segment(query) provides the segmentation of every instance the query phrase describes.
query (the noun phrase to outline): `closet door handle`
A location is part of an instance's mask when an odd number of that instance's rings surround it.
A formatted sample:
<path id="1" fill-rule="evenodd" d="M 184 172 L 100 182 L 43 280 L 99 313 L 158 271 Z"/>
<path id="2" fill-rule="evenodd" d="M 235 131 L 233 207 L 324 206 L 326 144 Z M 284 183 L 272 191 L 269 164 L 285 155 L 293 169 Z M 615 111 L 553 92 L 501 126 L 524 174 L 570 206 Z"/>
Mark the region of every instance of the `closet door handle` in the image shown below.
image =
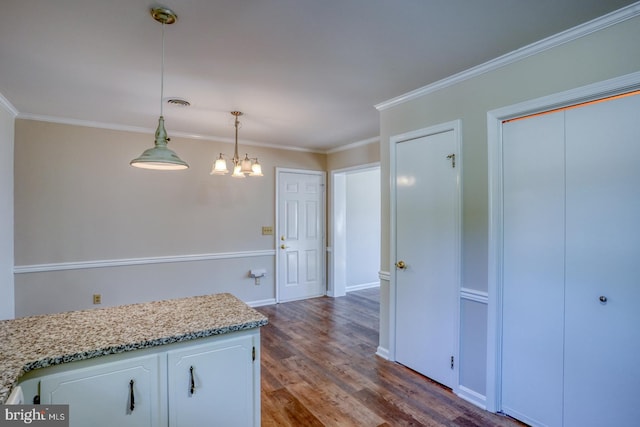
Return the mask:
<path id="1" fill-rule="evenodd" d="M 134 381 L 135 380 L 131 379 L 129 384 L 130 394 L 129 398 L 130 402 L 130 408 L 129 406 L 130 411 L 134 411 L 135 405 L 134 386 Z"/>
<path id="2" fill-rule="evenodd" d="M 192 365 L 190 368 L 190 395 L 193 395 L 195 391 L 194 371 L 194 369 Z"/>

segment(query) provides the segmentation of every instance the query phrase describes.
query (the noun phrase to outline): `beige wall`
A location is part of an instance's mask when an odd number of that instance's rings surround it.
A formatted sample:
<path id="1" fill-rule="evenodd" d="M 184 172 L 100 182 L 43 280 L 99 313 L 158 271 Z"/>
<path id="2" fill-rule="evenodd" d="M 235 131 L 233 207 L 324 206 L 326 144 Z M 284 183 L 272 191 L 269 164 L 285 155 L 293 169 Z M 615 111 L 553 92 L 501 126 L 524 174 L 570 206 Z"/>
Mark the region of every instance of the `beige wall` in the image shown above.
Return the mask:
<path id="1" fill-rule="evenodd" d="M 21 315 L 92 307 L 91 293 L 102 293 L 104 306 L 156 299 L 226 291 L 233 292 L 248 302 L 273 299 L 275 295 L 273 275 L 275 255 L 262 256 L 260 251 L 273 251 L 273 236 L 261 236 L 261 226 L 275 226 L 275 167 L 315 170 L 326 170 L 326 155 L 313 153 L 248 146 L 240 148 L 259 158 L 266 176 L 259 178 L 233 179 L 229 176 L 209 176 L 212 161 L 219 152 L 232 153 L 232 144 L 201 140 L 173 137 L 169 146 L 191 165 L 187 171 L 152 171 L 133 168 L 127 163 L 153 144 L 154 135 L 18 119 L 15 126 L 15 265 L 19 271 L 16 275 L 16 314 Z M 133 260 L 203 254 L 230 254 L 241 254 L 237 257 L 197 261 L 115 266 L 57 271 L 64 264 L 112 260 Z M 266 268 L 269 276 L 258 286 L 247 276 L 250 268 Z M 45 271 L 34 271 L 38 265 Z"/>
<path id="2" fill-rule="evenodd" d="M 13 275 L 14 255 L 13 239 L 14 233 L 13 226 L 14 212 L 13 205 L 14 179 L 13 175 L 14 129 L 14 113 L 9 110 L 0 102 L 0 237 L 0 296 L 0 319 L 9 319 L 14 317 L 14 279 Z"/>
<path id="3" fill-rule="evenodd" d="M 327 171 L 332 171 L 354 167 L 369 164 L 378 163 L 380 160 L 380 144 L 378 140 L 364 145 L 358 145 L 352 148 L 345 149 L 331 152 L 327 155 Z"/>
<path id="4" fill-rule="evenodd" d="M 473 290 L 487 291 L 488 235 L 488 188 L 487 111 L 556 93 L 640 70 L 637 42 L 640 38 L 640 18 L 636 17 L 497 69 L 385 110 L 381 111 L 381 179 L 383 183 L 389 183 L 389 141 L 391 136 L 458 119 L 462 119 L 463 209 L 462 286 Z M 486 366 L 486 304 L 463 302 L 461 311 L 460 384 L 481 395 L 485 394 Z M 389 238 L 389 185 L 382 186 L 382 246 L 381 261 L 382 269 L 388 271 L 390 267 Z M 388 284 L 382 283 L 381 317 L 388 319 L 389 307 Z M 389 342 L 388 321 L 381 329 L 381 346 L 388 348 Z"/>
<path id="5" fill-rule="evenodd" d="M 328 183 L 327 212 L 329 213 L 333 212 L 333 182 L 331 182 L 331 176 L 332 172 L 338 171 L 351 168 L 355 168 L 365 165 L 379 164 L 380 160 L 380 144 L 378 140 L 367 144 L 357 145 L 351 148 L 336 150 L 327 154 L 327 170 L 329 178 Z M 330 247 L 334 245 L 331 232 L 333 225 L 331 222 L 331 215 L 327 214 L 327 230 L 329 231 L 327 237 L 328 246 Z"/>

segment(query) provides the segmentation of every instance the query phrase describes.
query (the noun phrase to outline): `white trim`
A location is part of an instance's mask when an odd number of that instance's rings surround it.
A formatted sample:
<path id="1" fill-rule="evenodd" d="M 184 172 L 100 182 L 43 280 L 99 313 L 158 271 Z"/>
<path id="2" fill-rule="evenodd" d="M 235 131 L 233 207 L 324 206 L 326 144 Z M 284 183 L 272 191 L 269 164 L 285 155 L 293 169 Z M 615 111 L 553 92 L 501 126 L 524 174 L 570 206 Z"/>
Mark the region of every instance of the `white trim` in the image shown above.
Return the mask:
<path id="1" fill-rule="evenodd" d="M 11 114 L 12 114 L 14 118 L 19 114 L 18 110 L 13 106 L 9 100 L 0 93 L 0 106 L 4 108 L 6 110 Z"/>
<path id="2" fill-rule="evenodd" d="M 362 290 L 367 289 L 375 288 L 379 288 L 380 284 L 379 282 L 369 282 L 371 283 L 366 283 L 355 285 L 347 286 L 346 289 L 346 293 Z"/>
<path id="3" fill-rule="evenodd" d="M 449 131 L 454 131 L 457 166 L 456 173 L 458 206 L 456 224 L 457 273 L 456 282 L 457 287 L 454 319 L 455 323 L 454 352 L 455 361 L 459 359 L 460 317 L 460 301 L 459 294 L 461 287 L 462 253 L 462 194 L 462 170 L 463 166 L 462 149 L 462 120 L 456 120 L 396 135 L 390 137 L 390 152 L 389 156 L 390 172 L 390 266 L 394 266 L 397 258 L 396 233 L 396 207 L 397 203 L 395 182 L 396 178 L 396 147 L 398 143 L 427 136 Z M 389 310 L 389 360 L 395 360 L 396 316 L 397 269 L 393 269 L 390 273 Z M 459 386 L 459 362 L 454 368 L 453 391 L 457 393 Z"/>
<path id="4" fill-rule="evenodd" d="M 155 129 L 111 123 L 84 120 L 43 115 L 24 113 L 20 113 L 16 111 L 18 119 L 32 120 L 52 123 L 103 129 L 149 134 L 154 134 Z M 326 154 L 326 150 L 272 144 L 248 140 L 239 140 L 242 145 L 293 151 Z M 233 144 L 235 140 L 231 138 L 218 136 L 175 131 L 169 131 L 170 136 L 191 139 L 211 141 Z"/>
<path id="5" fill-rule="evenodd" d="M 456 394 L 459 397 L 483 409 L 486 409 L 486 396 L 479 393 L 464 386 L 460 385 Z"/>
<path id="6" fill-rule="evenodd" d="M 248 302 L 245 303 L 251 307 L 258 307 L 277 304 L 275 298 L 269 298 L 271 299 L 260 300 Z"/>
<path id="7" fill-rule="evenodd" d="M 624 93 L 640 89 L 640 71 L 630 74 L 528 101 L 487 112 L 488 146 L 489 229 L 488 284 L 487 362 L 486 403 L 487 410 L 497 412 L 501 410 L 501 344 L 502 328 L 502 276 L 503 266 L 502 235 L 503 231 L 502 202 L 503 191 L 502 184 L 502 121 L 548 110 Z M 636 9 L 640 9 L 640 3 L 635 3 Z"/>
<path id="8" fill-rule="evenodd" d="M 379 346 L 378 346 L 375 354 L 380 357 L 386 360 L 390 360 L 389 355 L 389 350 L 383 347 Z"/>
<path id="9" fill-rule="evenodd" d="M 339 169 L 332 170 L 331 173 L 332 175 L 337 174 L 344 173 L 357 172 L 361 172 L 375 169 L 380 168 L 380 163 L 378 160 L 377 162 L 373 162 L 365 164 L 347 167 Z"/>
<path id="10" fill-rule="evenodd" d="M 386 271 L 379 271 L 378 274 L 379 279 L 381 280 L 388 281 L 386 282 L 390 281 L 390 272 Z"/>
<path id="11" fill-rule="evenodd" d="M 415 90 L 375 105 L 377 111 L 382 111 L 421 97 L 486 73 L 500 68 L 528 57 L 588 35 L 640 15 L 640 1 L 608 14 L 536 42 L 469 69 Z"/>
<path id="12" fill-rule="evenodd" d="M 202 261 L 228 259 L 270 256 L 275 256 L 276 250 L 270 250 L 252 251 L 200 254 L 171 256 L 149 257 L 108 260 L 100 260 L 54 263 L 15 266 L 13 272 L 16 274 L 85 269 L 139 265 L 184 262 Z"/>
<path id="13" fill-rule="evenodd" d="M 488 292 L 480 291 L 468 288 L 463 287 L 460 291 L 460 297 L 461 299 L 473 301 L 485 304 L 488 304 Z"/>
<path id="14" fill-rule="evenodd" d="M 279 219 L 280 214 L 279 211 L 279 200 L 280 173 L 294 173 L 321 176 L 323 189 L 322 195 L 321 220 L 320 219 L 321 229 L 322 247 L 325 248 L 322 252 L 322 264 L 319 269 L 322 275 L 321 280 L 324 284 L 323 296 L 328 294 L 326 268 L 327 264 L 326 227 L 326 211 L 327 175 L 324 171 L 276 167 L 275 198 L 275 212 L 276 236 L 281 235 Z M 279 268 L 281 251 L 275 250 L 275 278 L 274 282 L 275 290 L 275 297 L 276 303 L 280 303 L 280 266 Z"/>
<path id="15" fill-rule="evenodd" d="M 347 150 L 380 142 L 380 137 L 376 136 L 371 138 L 360 141 L 355 142 L 345 145 L 333 148 L 326 151 L 325 150 L 325 154 L 332 154 L 343 151 Z"/>

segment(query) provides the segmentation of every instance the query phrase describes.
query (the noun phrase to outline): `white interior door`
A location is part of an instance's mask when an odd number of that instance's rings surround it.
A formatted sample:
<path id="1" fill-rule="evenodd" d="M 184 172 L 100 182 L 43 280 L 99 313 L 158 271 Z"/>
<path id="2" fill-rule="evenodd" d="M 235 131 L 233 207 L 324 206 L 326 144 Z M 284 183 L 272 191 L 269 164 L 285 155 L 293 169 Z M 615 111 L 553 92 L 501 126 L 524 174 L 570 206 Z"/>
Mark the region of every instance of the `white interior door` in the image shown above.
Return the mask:
<path id="1" fill-rule="evenodd" d="M 567 147 L 567 208 L 566 295 L 565 394 L 565 426 L 612 426 L 637 425 L 640 419 L 640 409 L 637 394 L 640 383 L 640 308 L 640 187 L 640 94 L 567 111 Z"/>
<path id="2" fill-rule="evenodd" d="M 445 130 L 395 144 L 395 225 L 395 256 L 398 268 L 395 273 L 396 304 L 395 313 L 395 360 L 449 387 L 453 387 L 455 378 L 452 360 L 456 348 L 459 282 L 459 167 L 457 130 L 449 128 Z"/>
<path id="3" fill-rule="evenodd" d="M 324 173 L 278 171 L 278 203 L 277 218 L 278 238 L 277 242 L 278 288 L 277 301 L 282 302 L 320 296 L 325 294 L 324 272 L 325 268 L 324 243 L 324 202 L 325 198 Z"/>

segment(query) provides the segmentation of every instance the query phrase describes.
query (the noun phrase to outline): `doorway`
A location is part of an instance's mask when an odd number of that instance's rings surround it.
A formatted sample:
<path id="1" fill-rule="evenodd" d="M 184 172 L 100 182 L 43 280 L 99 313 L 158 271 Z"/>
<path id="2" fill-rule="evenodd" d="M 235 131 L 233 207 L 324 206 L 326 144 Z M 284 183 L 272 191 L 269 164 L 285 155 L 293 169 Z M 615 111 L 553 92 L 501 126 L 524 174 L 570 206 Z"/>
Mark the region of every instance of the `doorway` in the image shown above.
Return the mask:
<path id="1" fill-rule="evenodd" d="M 378 163 L 352 167 L 331 172 L 331 191 L 332 195 L 331 224 L 330 276 L 327 295 L 335 297 L 344 296 L 347 292 L 379 286 L 380 226 L 380 168 Z"/>

